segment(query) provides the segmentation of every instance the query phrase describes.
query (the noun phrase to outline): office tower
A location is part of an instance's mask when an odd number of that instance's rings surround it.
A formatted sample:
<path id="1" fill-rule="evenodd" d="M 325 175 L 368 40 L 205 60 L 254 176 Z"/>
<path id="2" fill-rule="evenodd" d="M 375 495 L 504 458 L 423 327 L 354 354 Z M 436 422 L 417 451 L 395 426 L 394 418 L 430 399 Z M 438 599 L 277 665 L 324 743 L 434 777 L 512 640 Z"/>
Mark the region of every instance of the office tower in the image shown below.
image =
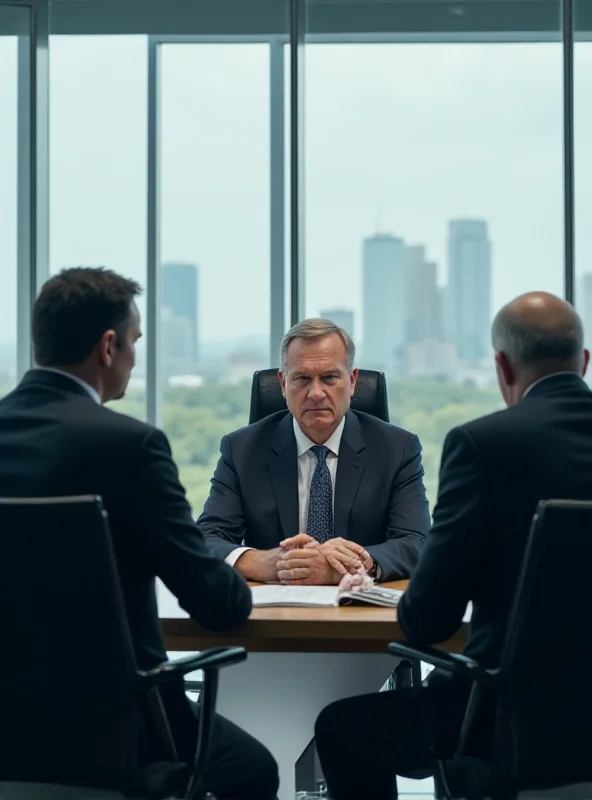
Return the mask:
<path id="1" fill-rule="evenodd" d="M 458 369 L 457 347 L 453 344 L 435 339 L 426 339 L 421 341 L 408 342 L 405 352 L 405 359 L 406 377 L 411 378 L 434 378 L 452 380 L 457 377 Z"/>
<path id="2" fill-rule="evenodd" d="M 377 235 L 364 239 L 363 248 L 363 367 L 397 372 L 400 368 L 405 342 L 407 317 L 406 312 L 405 249 L 403 240 L 390 235 Z"/>
<path id="3" fill-rule="evenodd" d="M 179 341 L 179 332 L 181 328 L 189 332 L 189 341 L 186 354 L 183 358 L 188 367 L 194 367 L 199 360 L 198 329 L 198 268 L 195 264 L 183 263 L 164 263 L 162 270 L 162 307 L 170 310 L 166 322 L 171 330 L 175 320 L 179 321 L 177 333 L 173 337 L 177 343 L 173 349 L 177 352 Z"/>
<path id="4" fill-rule="evenodd" d="M 474 363 L 488 356 L 491 350 L 490 339 L 491 305 L 491 246 L 488 236 L 487 222 L 480 220 L 459 219 L 450 221 L 449 226 L 448 251 L 448 287 L 447 340 L 456 344 L 460 361 Z"/>
<path id="5" fill-rule="evenodd" d="M 439 299 L 439 292 L 437 284 L 437 268 L 435 263 L 426 261 L 425 256 L 425 247 L 417 245 L 405 247 L 405 261 L 407 292 L 407 319 L 406 338 L 407 342 L 419 342 L 429 340 L 438 340 L 441 335 L 441 329 Z"/>
<path id="6" fill-rule="evenodd" d="M 320 312 L 320 317 L 331 321 L 338 326 L 346 331 L 353 340 L 354 338 L 354 313 L 352 310 L 340 308 L 333 308 L 335 309 L 324 310 Z"/>
<path id="7" fill-rule="evenodd" d="M 195 369 L 195 362 L 193 358 L 194 332 L 191 321 L 187 318 L 177 315 L 170 306 L 162 306 L 161 311 L 161 360 L 163 376 L 182 375 L 190 372 Z"/>

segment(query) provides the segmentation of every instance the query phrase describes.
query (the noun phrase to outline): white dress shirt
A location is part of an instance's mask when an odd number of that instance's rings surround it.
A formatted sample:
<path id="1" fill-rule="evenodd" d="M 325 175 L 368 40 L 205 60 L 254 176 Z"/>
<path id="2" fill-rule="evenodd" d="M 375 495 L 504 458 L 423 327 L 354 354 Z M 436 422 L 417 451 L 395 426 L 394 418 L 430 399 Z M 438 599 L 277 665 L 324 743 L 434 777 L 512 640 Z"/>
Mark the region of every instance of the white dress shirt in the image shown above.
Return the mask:
<path id="1" fill-rule="evenodd" d="M 308 511 L 310 487 L 313 474 L 317 464 L 317 459 L 311 449 L 316 444 L 303 433 L 295 419 L 293 423 L 294 433 L 296 440 L 298 467 L 299 528 L 298 532 L 307 533 Z M 334 509 L 335 486 L 339 449 L 345 423 L 345 416 L 332 435 L 324 444 L 329 450 L 326 461 L 331 476 L 333 503 Z M 232 551 L 225 559 L 226 563 L 233 566 L 243 553 L 254 548 L 248 547 L 239 547 Z"/>
<path id="2" fill-rule="evenodd" d="M 101 399 L 97 390 L 86 382 L 78 377 L 67 372 L 53 368 L 36 366 L 35 369 L 50 372 L 61 375 L 73 381 L 81 386 L 97 404 L 101 405 Z"/>

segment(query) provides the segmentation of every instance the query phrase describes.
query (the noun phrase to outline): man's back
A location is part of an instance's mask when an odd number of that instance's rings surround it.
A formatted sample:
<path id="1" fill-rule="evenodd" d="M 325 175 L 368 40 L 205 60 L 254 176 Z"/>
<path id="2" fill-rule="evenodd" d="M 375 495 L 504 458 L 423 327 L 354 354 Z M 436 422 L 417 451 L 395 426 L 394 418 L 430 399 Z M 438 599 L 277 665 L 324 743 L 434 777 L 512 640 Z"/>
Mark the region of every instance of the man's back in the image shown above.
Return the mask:
<path id="1" fill-rule="evenodd" d="M 249 613 L 250 599 L 248 588 L 240 576 L 211 556 L 194 524 L 164 434 L 150 426 L 111 411 L 99 405 L 70 378 L 43 370 L 34 370 L 27 375 L 19 387 L 0 402 L 0 496 L 49 496 L 95 494 L 102 496 L 108 515 L 133 639 L 139 666 L 145 669 L 164 659 L 165 654 L 156 607 L 155 576 L 161 577 L 187 612 L 212 629 L 230 628 L 243 621 Z M 59 532 L 48 531 L 59 547 Z"/>
<path id="2" fill-rule="evenodd" d="M 434 526 L 408 596 L 401 607 L 400 619 L 411 641 L 431 644 L 449 638 L 458 627 L 468 600 L 474 601 L 471 633 L 466 652 L 488 666 L 495 666 L 499 658 L 508 615 L 532 518 L 540 499 L 592 499 L 592 393 L 580 377 L 574 374 L 560 374 L 545 379 L 533 387 L 519 403 L 507 409 L 471 422 L 451 432 L 444 447 L 438 505 L 434 512 Z M 556 547 L 558 577 L 562 574 L 566 545 L 558 539 Z"/>

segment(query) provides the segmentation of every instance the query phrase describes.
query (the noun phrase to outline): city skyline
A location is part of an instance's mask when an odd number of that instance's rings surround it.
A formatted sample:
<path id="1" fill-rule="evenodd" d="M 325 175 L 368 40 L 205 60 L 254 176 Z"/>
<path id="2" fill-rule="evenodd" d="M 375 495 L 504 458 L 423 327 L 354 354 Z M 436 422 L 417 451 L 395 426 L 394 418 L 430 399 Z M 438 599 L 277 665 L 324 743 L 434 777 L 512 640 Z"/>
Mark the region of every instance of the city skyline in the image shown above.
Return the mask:
<path id="1" fill-rule="evenodd" d="M 318 315 L 323 308 L 350 308 L 354 313 L 354 340 L 363 342 L 359 243 L 374 227 L 377 207 L 381 207 L 382 229 L 405 232 L 405 240 L 425 245 L 425 262 L 437 264 L 438 287 L 446 281 L 447 219 L 465 217 L 487 218 L 495 239 L 495 270 L 492 277 L 492 313 L 514 295 L 534 288 L 563 293 L 563 234 L 561 45 L 549 42 L 528 44 L 308 45 L 306 51 L 304 151 L 305 185 L 305 316 Z M 269 258 L 269 49 L 261 44 L 168 46 L 163 50 L 161 246 L 162 260 L 200 264 L 200 335 L 202 342 L 233 342 L 243 336 L 268 338 L 270 313 Z M 51 273 L 65 265 L 104 264 L 146 285 L 146 37 L 51 37 Z M 16 50 L 5 37 L 0 43 L 0 175 L 0 262 L 3 268 L 0 302 L 0 342 L 14 342 L 16 327 Z M 592 132 L 592 110 L 587 102 L 586 76 L 592 69 L 592 46 L 576 44 L 576 251 L 578 278 L 592 266 L 592 246 L 585 235 L 585 221 L 592 210 L 592 157 L 586 144 Z"/>

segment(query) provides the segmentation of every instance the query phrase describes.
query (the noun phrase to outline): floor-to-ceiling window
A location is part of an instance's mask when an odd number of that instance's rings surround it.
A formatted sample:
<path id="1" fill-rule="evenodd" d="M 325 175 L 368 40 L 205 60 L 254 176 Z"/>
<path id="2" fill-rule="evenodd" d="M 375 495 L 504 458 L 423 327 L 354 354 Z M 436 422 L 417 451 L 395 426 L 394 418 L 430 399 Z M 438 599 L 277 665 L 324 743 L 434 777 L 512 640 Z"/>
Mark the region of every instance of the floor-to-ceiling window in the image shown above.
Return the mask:
<path id="1" fill-rule="evenodd" d="M 226 433 L 247 423 L 250 387 L 253 371 L 269 366 L 270 312 L 270 52 L 268 43 L 193 43 L 159 44 L 160 73 L 159 78 L 159 168 L 161 179 L 158 226 L 160 242 L 160 384 L 163 427 L 169 436 L 183 481 L 196 516 L 203 507 L 219 452 L 220 438 Z"/>
<path id="2" fill-rule="evenodd" d="M 103 267 L 114 270 L 146 286 L 146 274 L 147 48 L 145 36 L 74 36 L 52 35 L 50 42 L 50 158 L 51 180 L 50 270 L 52 274 L 68 267 Z M 137 346 L 137 363 L 125 399 L 114 404 L 114 408 L 142 419 L 146 418 L 146 336 Z M 138 301 L 145 325 L 145 294 Z"/>
<path id="3" fill-rule="evenodd" d="M 574 81 L 574 161 L 575 183 L 575 216 L 576 304 L 584 323 L 585 341 L 588 348 L 592 348 L 592 238 L 590 234 L 590 221 L 592 214 L 592 151 L 590 147 L 592 134 L 592 4 L 581 1 L 575 4 Z"/>
<path id="4" fill-rule="evenodd" d="M 489 346 L 489 323 L 499 306 L 521 291 L 537 288 L 563 293 L 564 276 L 562 47 L 559 3 L 476 3 L 457 6 L 441 3 L 302 2 L 302 81 L 299 106 L 290 103 L 289 3 L 253 2 L 247 15 L 242 3 L 152 4 L 144 15 L 137 4 L 104 5 L 55 0 L 51 4 L 51 260 L 51 273 L 71 265 L 104 265 L 135 278 L 150 289 L 141 302 L 146 334 L 151 300 L 159 337 L 144 337 L 129 395 L 114 408 L 165 426 L 197 517 L 207 494 L 221 435 L 247 422 L 252 371 L 276 363 L 280 334 L 295 318 L 321 314 L 335 318 L 355 335 L 359 364 L 386 370 L 392 421 L 414 430 L 423 441 L 427 488 L 433 504 L 442 438 L 452 425 L 499 406 Z M 6 310 L 0 317 L 0 374 L 15 376 L 17 241 L 17 38 L 0 35 L 2 260 Z M 589 328 L 586 298 L 592 291 L 585 233 L 589 166 L 586 100 L 589 42 L 585 3 L 576 3 L 576 239 L 578 304 Z M 294 302 L 292 221 L 299 220 L 302 302 Z M 299 132 L 299 208 L 290 204 L 293 133 Z M 155 115 L 149 113 L 149 53 L 159 50 Z M 151 163 L 157 167 L 158 194 L 151 219 L 147 192 Z"/>
<path id="5" fill-rule="evenodd" d="M 19 155 L 18 132 L 18 103 L 19 38 L 23 39 L 28 27 L 28 13 L 26 9 L 4 6 L 0 2 L 0 31 L 10 31 L 0 37 L 0 397 L 14 386 L 16 378 L 17 332 L 17 301 L 18 229 L 18 201 L 17 180 Z"/>

